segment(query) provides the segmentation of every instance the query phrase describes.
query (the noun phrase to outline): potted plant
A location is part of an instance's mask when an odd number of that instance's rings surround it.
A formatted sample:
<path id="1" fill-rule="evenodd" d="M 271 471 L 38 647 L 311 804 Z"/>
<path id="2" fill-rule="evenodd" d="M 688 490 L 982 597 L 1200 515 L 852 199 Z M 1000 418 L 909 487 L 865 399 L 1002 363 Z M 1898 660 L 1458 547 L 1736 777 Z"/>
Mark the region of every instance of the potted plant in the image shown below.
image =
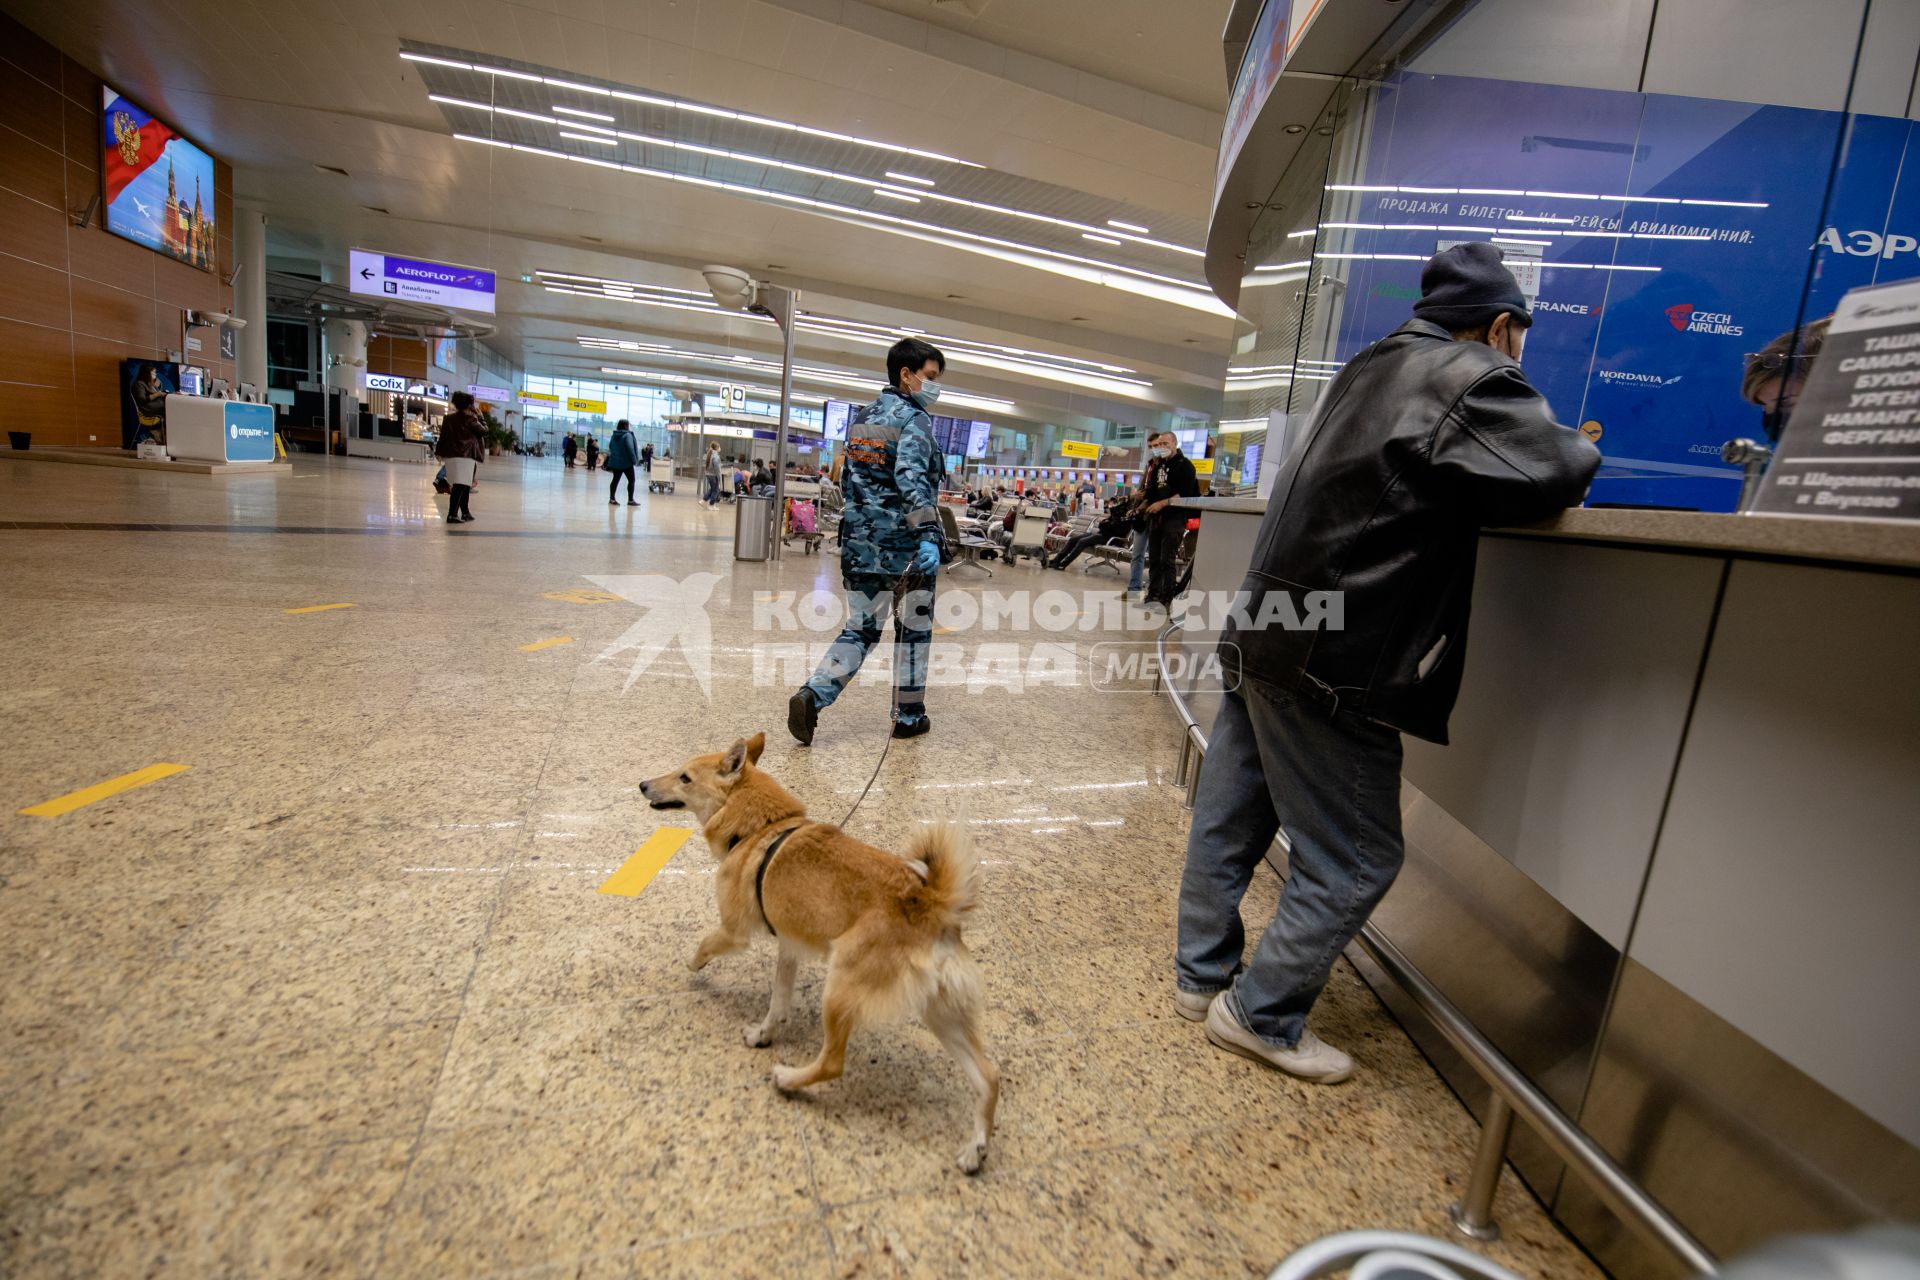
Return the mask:
<path id="1" fill-rule="evenodd" d="M 499 456 L 503 450 L 512 447 L 512 433 L 489 408 L 483 406 L 480 410 L 489 455 Z"/>

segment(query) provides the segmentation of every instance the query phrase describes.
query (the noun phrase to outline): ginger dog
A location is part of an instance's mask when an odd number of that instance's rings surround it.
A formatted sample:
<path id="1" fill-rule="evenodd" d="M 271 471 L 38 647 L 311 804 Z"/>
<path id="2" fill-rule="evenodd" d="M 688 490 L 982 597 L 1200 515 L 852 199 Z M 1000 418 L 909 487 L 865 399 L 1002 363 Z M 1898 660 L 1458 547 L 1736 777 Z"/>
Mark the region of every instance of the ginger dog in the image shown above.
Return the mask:
<path id="1" fill-rule="evenodd" d="M 823 999 L 824 1042 L 817 1057 L 804 1067 L 775 1066 L 772 1083 L 785 1092 L 839 1078 L 849 1037 L 856 1027 L 909 1015 L 919 1017 L 959 1064 L 978 1097 L 973 1133 L 956 1158 L 960 1169 L 972 1175 L 983 1165 L 997 1102 L 1000 1073 L 985 1051 L 978 1031 L 984 995 L 978 970 L 961 937 L 961 921 L 974 904 L 977 858 L 963 832 L 948 825 L 926 827 L 911 840 L 906 858 L 856 840 L 832 824 L 808 821 L 802 803 L 757 766 L 766 736 L 760 733 L 721 752 L 695 756 L 675 771 L 640 783 L 641 795 L 656 809 L 687 808 L 701 821 L 706 842 L 721 864 L 716 883 L 721 924 L 701 941 L 690 963 L 696 972 L 718 956 L 745 949 L 757 931 L 776 937 L 779 948 L 768 1015 L 745 1031 L 748 1046 L 766 1047 L 789 1012 L 800 958 L 825 953 L 829 964 Z"/>

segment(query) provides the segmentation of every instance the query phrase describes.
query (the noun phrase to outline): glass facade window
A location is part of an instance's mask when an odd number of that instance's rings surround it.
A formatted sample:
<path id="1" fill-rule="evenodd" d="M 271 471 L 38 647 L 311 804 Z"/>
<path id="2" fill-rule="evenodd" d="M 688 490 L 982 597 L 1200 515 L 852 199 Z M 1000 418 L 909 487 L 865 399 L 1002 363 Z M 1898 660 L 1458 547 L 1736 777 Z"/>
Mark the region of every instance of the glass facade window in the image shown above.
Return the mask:
<path id="1" fill-rule="evenodd" d="M 1223 433 L 1239 427 L 1238 452 L 1257 442 L 1270 468 L 1300 436 L 1317 394 L 1345 361 L 1408 319 L 1426 259 L 1454 242 L 1488 239 L 1502 248 L 1534 307 L 1523 365 L 1562 421 L 1595 439 L 1606 458 L 1588 502 L 1732 511 L 1738 501 L 1742 471 L 1719 458 L 1728 439 L 1776 437 L 1831 313 L 1849 288 L 1920 276 L 1920 168 L 1920 145 L 1906 112 L 1916 49 L 1909 31 L 1896 58 L 1872 40 L 1873 13 L 1857 6 L 1785 6 L 1761 15 L 1724 3 L 1725 24 L 1642 16 L 1627 58 L 1612 44 L 1588 57 L 1541 57 L 1536 22 L 1516 0 L 1485 0 L 1380 78 L 1342 83 L 1256 225 L 1239 306 L 1259 332 L 1230 363 Z M 1731 80 L 1714 67 L 1754 70 Z"/>

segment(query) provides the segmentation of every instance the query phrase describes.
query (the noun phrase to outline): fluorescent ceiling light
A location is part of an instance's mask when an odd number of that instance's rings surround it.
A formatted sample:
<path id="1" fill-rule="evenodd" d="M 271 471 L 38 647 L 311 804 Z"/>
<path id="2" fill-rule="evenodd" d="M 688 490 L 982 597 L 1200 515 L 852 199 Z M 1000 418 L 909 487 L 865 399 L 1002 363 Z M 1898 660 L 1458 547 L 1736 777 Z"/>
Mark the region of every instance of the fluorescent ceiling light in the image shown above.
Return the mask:
<path id="1" fill-rule="evenodd" d="M 1308 267 L 1310 264 L 1308 260 L 1298 260 L 1297 261 L 1257 266 L 1253 270 L 1257 273 L 1288 271 Z"/>
<path id="2" fill-rule="evenodd" d="M 474 70 L 473 66 L 467 62 L 402 51 L 400 55 L 403 59 L 415 62 L 443 66 L 455 69 L 466 70 Z"/>
<path id="3" fill-rule="evenodd" d="M 619 145 L 615 140 L 588 134 L 579 133 L 563 130 L 559 132 L 560 137 L 586 142 L 609 147 L 615 147 Z"/>
<path id="4" fill-rule="evenodd" d="M 897 180 L 930 187 L 937 185 L 932 179 L 890 170 L 886 170 L 886 176 Z"/>
<path id="5" fill-rule="evenodd" d="M 623 170 L 637 175 L 684 182 L 821 211 L 830 215 L 872 223 L 900 235 L 950 247 L 1231 318 L 1236 314 L 1199 286 L 1186 281 L 1137 268 L 995 237 L 788 193 L 576 155 L 520 144 L 510 144 L 515 151 Z M 455 134 L 461 140 L 482 140 L 469 135 Z"/>
<path id="6" fill-rule="evenodd" d="M 587 110 L 563 105 L 555 104 L 552 109 L 556 112 L 608 122 L 615 122 L 617 117 L 611 114 Z"/>
<path id="7" fill-rule="evenodd" d="M 557 120 L 532 112 L 446 95 L 429 93 L 430 101 L 542 123 L 599 130 L 631 141 L 776 168 L 868 188 L 904 202 L 918 202 L 924 199 L 1105 236 L 1105 231 L 1089 224 L 1041 213 L 926 190 L 911 192 L 901 191 L 868 177 L 766 156 L 653 135 Z M 1120 243 L 1123 239 L 1186 256 L 1204 257 L 1202 250 L 1150 238 L 1144 234 L 1106 238 L 1105 243 Z M 780 193 L 755 189 L 758 194 L 778 197 Z M 918 181 L 932 187 L 931 180 L 907 178 Z"/>
<path id="8" fill-rule="evenodd" d="M 1132 232 L 1143 236 L 1151 234 L 1150 228 L 1114 219 L 1107 219 L 1107 225 L 1120 230 Z"/>
<path id="9" fill-rule="evenodd" d="M 875 347 L 891 346 L 902 332 L 928 336 L 958 363 L 969 362 L 1035 378 L 1149 400 L 1152 381 L 1134 375 L 1130 368 L 1094 360 L 933 333 L 913 326 L 886 326 L 803 311 L 795 323 L 801 331 Z M 657 285 L 639 284 L 542 269 L 534 273 L 544 282 L 563 281 L 571 294 L 646 305 L 664 300 L 637 296 L 634 289 L 682 295 L 697 305 L 685 309 L 720 312 L 704 292 Z M 580 337 L 582 343 L 617 340 Z M 772 323 L 763 317 L 746 317 L 760 323 Z M 602 292 L 573 286 L 596 285 Z M 640 344 L 671 350 L 662 343 Z M 748 361 L 753 357 L 733 356 L 735 361 Z M 731 318 L 738 313 L 722 312 Z"/>
<path id="10" fill-rule="evenodd" d="M 552 77 L 542 76 L 542 80 L 546 85 L 599 96 L 611 96 L 611 89 Z M 483 65 L 476 64 L 476 69 L 484 71 L 491 69 Z"/>
<path id="11" fill-rule="evenodd" d="M 1095 242 L 1119 247 L 1123 242 L 1121 240 L 1098 233 L 1087 232 L 1082 234 L 1083 238 Z"/>
<path id="12" fill-rule="evenodd" d="M 482 73 L 538 82 L 579 92 L 740 121 L 750 124 L 803 134 L 948 164 L 972 168 L 984 167 L 972 162 L 935 152 L 802 125 L 795 122 L 733 111 L 683 99 L 614 89 L 517 71 L 503 66 L 474 62 L 449 64 Z M 415 61 L 449 61 L 403 51 L 401 57 Z"/>

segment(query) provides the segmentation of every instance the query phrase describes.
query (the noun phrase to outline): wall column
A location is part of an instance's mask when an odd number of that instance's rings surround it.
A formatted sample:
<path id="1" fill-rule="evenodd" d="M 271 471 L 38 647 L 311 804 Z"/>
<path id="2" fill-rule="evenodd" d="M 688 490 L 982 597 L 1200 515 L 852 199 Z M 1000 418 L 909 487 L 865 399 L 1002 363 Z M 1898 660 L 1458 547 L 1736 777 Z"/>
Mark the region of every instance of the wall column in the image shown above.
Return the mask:
<path id="1" fill-rule="evenodd" d="M 266 282 L 266 217 L 258 210 L 240 209 L 235 212 L 236 222 L 234 248 L 238 276 L 234 283 L 233 314 L 246 325 L 236 333 L 236 383 L 250 383 L 262 397 L 266 393 L 268 377 Z"/>

